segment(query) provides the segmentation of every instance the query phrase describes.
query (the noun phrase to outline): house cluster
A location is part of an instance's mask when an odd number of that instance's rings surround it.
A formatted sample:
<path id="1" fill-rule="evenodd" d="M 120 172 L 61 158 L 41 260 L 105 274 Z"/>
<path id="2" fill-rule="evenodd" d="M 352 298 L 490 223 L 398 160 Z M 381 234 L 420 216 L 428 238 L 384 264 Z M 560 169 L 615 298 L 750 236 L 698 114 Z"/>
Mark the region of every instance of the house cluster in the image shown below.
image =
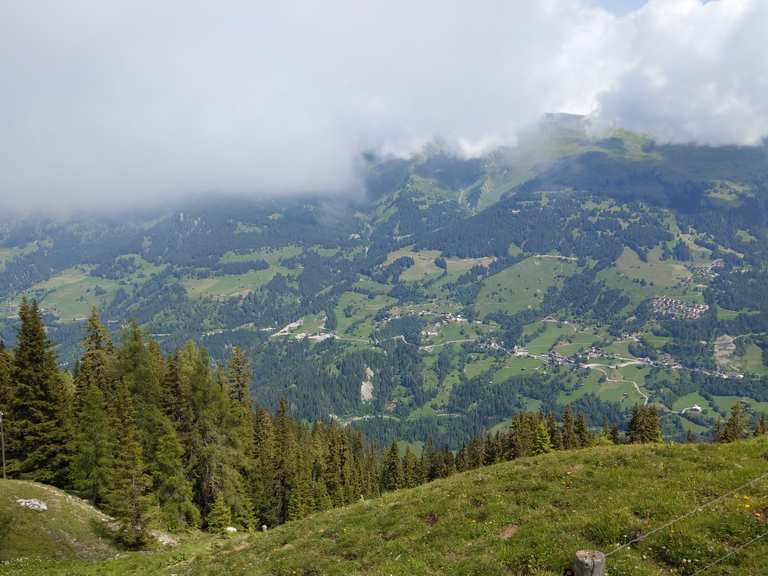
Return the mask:
<path id="1" fill-rule="evenodd" d="M 583 351 L 577 356 L 580 361 L 590 360 L 606 356 L 605 353 L 600 347 L 593 346 Z"/>
<path id="2" fill-rule="evenodd" d="M 708 304 L 694 304 L 682 301 L 678 299 L 667 297 L 659 297 L 652 300 L 652 308 L 655 315 L 662 316 L 670 316 L 674 318 L 688 320 L 698 319 L 709 310 Z"/>
<path id="3" fill-rule="evenodd" d="M 692 266 L 691 265 L 690 269 L 694 279 L 697 281 L 711 281 L 719 275 L 718 270 L 724 266 L 724 261 L 721 259 L 717 259 L 705 264 Z"/>

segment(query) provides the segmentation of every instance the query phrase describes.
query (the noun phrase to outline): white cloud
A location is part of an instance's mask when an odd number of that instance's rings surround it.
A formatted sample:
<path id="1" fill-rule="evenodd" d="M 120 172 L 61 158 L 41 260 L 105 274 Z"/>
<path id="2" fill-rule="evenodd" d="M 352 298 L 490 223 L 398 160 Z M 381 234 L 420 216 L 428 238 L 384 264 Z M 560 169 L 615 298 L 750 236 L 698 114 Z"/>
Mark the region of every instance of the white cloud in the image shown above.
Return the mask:
<path id="1" fill-rule="evenodd" d="M 618 17 L 588 0 L 542 0 L 535 2 L 496 0 L 395 0 L 363 2 L 352 0 L 253 2 L 245 0 L 199 1 L 0 0 L 0 208 L 107 206 L 163 200 L 190 193 L 281 193 L 354 189 L 356 159 L 361 150 L 372 147 L 404 152 L 436 137 L 473 154 L 493 143 L 511 141 L 547 111 L 596 112 L 602 120 L 627 125 L 671 141 L 754 142 L 766 134 L 766 73 L 759 46 L 768 28 L 764 1 L 724 0 L 702 4 L 696 0 L 656 0 L 641 10 Z"/>

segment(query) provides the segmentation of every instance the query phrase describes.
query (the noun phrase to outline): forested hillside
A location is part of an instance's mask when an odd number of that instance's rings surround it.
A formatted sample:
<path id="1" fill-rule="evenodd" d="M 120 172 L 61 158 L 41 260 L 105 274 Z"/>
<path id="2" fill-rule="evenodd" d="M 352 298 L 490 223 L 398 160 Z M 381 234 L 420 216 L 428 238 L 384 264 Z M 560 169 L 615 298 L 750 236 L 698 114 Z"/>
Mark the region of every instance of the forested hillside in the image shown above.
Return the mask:
<path id="1" fill-rule="evenodd" d="M 230 527 L 246 530 L 275 525 L 401 488 L 411 487 L 477 467 L 536 454 L 587 447 L 596 442 L 621 442 L 618 429 L 597 436 L 589 430 L 583 415 L 566 410 L 561 424 L 553 414 L 519 412 L 508 431 L 474 440 L 457 452 L 428 443 L 419 455 L 394 443 L 386 451 L 365 440 L 359 431 L 332 420 L 308 424 L 294 419 L 285 400 L 274 415 L 254 402 L 248 387 L 252 375 L 251 366 L 238 347 L 234 349 L 227 364 L 212 364 L 207 351 L 190 342 L 166 356 L 135 322 L 124 329 L 117 347 L 95 311 L 90 315 L 82 355 L 73 372 L 60 371 L 36 303 L 21 302 L 18 346 L 10 352 L 0 348 L 0 411 L 7 439 L 7 476 L 13 479 L 32 480 L 70 490 L 116 518 L 114 539 L 130 549 L 148 544 L 152 526 L 172 531 L 201 528 L 220 534 Z M 627 442 L 655 442 L 661 440 L 655 409 L 637 407 Z M 0 517 L 0 535 L 12 525 L 11 516 Z M 744 420 L 735 439 L 752 434 Z"/>
<path id="2" fill-rule="evenodd" d="M 579 117 L 551 116 L 516 145 L 468 160 L 436 145 L 409 159 L 365 155 L 365 191 L 347 197 L 249 201 L 188 202 L 173 208 L 111 216 L 73 216 L 65 220 L 11 219 L 0 221 L 0 333 L 8 346 L 14 346 L 19 305 L 24 296 L 38 300 L 62 367 L 73 370 L 92 307 L 99 307 L 106 326 L 119 334 L 123 326 L 135 321 L 168 355 L 191 339 L 205 346 L 215 362 L 225 361 L 236 346 L 253 366 L 252 393 L 273 413 L 284 398 L 294 418 L 312 420 L 333 418 L 352 424 L 381 445 L 406 438 L 417 452 L 428 438 L 455 450 L 476 436 L 506 428 L 515 413 L 526 411 L 563 414 L 566 404 L 585 414 L 588 427 L 625 427 L 634 404 L 656 404 L 666 437 L 712 439 L 716 424 L 739 402 L 755 422 L 768 410 L 768 300 L 764 289 L 768 251 L 768 167 L 765 147 L 664 146 L 624 130 L 595 139 Z"/>

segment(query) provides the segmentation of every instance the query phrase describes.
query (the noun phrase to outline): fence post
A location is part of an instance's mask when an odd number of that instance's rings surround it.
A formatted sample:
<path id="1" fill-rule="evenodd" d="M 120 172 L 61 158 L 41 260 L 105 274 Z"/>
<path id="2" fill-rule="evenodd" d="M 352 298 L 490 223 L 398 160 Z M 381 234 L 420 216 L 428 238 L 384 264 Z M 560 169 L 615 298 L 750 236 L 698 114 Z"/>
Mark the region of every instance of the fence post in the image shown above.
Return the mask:
<path id="1" fill-rule="evenodd" d="M 606 568 L 606 557 L 602 552 L 596 551 L 577 551 L 573 566 L 575 576 L 604 576 Z"/>

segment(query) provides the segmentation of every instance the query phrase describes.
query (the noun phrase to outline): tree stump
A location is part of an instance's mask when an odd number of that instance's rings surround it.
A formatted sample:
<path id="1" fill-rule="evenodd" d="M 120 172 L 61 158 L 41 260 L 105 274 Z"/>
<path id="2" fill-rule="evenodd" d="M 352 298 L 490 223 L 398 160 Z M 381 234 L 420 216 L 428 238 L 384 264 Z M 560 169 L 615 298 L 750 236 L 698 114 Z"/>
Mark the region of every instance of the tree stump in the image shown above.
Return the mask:
<path id="1" fill-rule="evenodd" d="M 604 576 L 606 567 L 606 559 L 604 553 L 597 551 L 577 551 L 573 567 L 575 576 Z"/>

